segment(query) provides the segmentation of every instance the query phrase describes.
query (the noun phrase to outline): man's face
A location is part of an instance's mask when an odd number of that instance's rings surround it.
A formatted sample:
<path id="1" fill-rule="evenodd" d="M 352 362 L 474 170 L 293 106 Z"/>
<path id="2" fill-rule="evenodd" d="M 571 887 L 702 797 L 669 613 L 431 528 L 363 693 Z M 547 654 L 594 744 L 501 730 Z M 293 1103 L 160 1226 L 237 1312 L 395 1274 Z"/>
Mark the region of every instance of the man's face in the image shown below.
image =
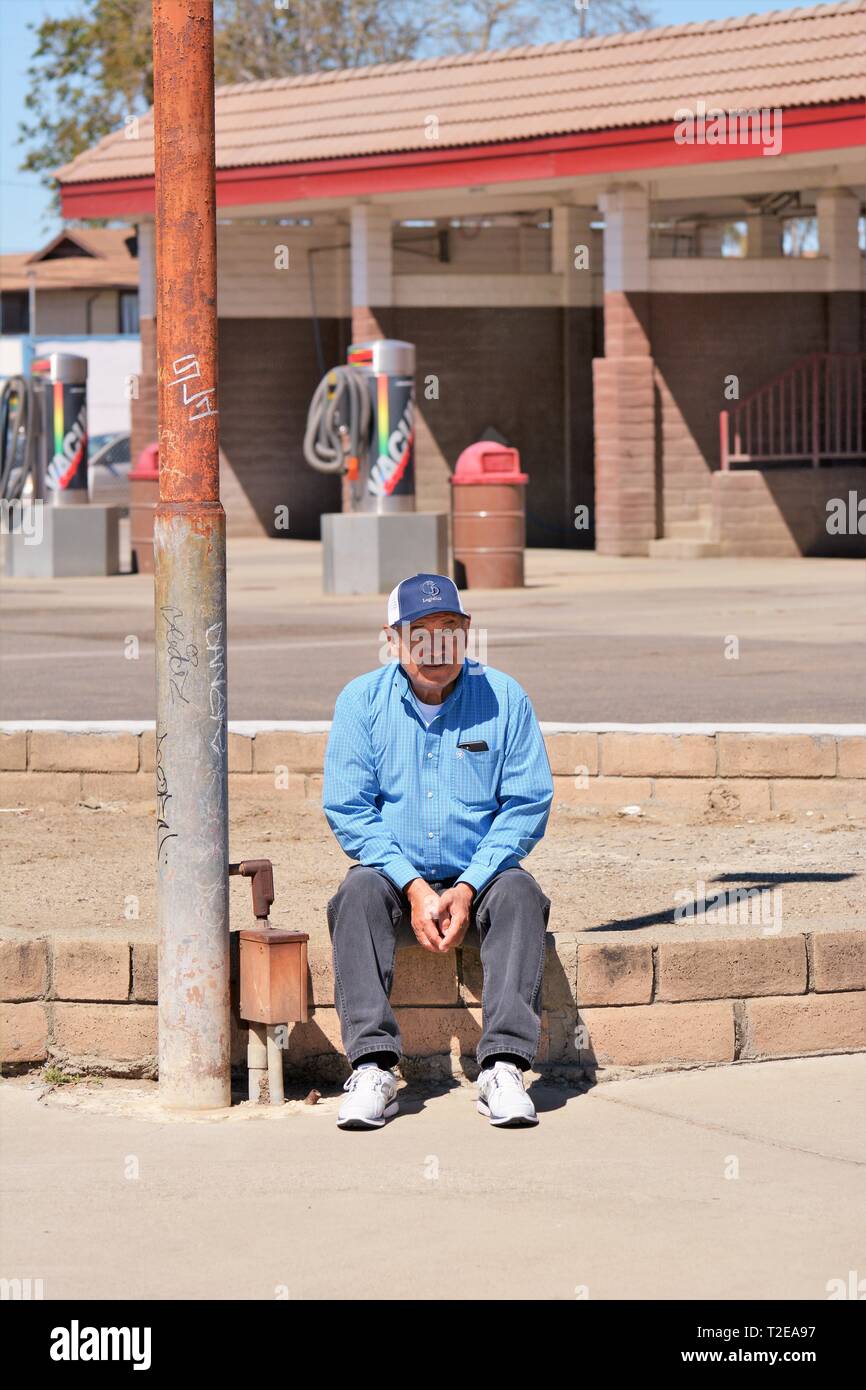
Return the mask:
<path id="1" fill-rule="evenodd" d="M 431 691 L 440 692 L 458 677 L 465 659 L 467 638 L 470 622 L 469 616 L 440 612 L 391 630 L 398 645 L 400 663 L 414 684 L 428 687 Z"/>

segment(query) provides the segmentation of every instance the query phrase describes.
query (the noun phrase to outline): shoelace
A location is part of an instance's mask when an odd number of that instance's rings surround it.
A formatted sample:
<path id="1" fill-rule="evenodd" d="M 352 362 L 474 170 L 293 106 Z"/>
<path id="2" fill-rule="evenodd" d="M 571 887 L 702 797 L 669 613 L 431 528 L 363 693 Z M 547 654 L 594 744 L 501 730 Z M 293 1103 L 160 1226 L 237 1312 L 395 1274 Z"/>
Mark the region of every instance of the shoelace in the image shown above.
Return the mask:
<path id="1" fill-rule="evenodd" d="M 343 1087 L 344 1091 L 353 1091 L 357 1086 L 364 1075 L 372 1071 L 372 1068 L 368 1068 L 363 1071 L 359 1070 L 354 1071 Z M 383 1090 L 386 1083 L 384 1078 L 379 1072 L 375 1072 L 371 1078 L 372 1084 L 378 1089 Z"/>
<path id="2" fill-rule="evenodd" d="M 514 1069 L 496 1066 L 492 1070 L 491 1084 L 498 1086 L 502 1084 L 506 1076 L 521 1089 L 525 1089 L 522 1082 L 522 1077 Z"/>

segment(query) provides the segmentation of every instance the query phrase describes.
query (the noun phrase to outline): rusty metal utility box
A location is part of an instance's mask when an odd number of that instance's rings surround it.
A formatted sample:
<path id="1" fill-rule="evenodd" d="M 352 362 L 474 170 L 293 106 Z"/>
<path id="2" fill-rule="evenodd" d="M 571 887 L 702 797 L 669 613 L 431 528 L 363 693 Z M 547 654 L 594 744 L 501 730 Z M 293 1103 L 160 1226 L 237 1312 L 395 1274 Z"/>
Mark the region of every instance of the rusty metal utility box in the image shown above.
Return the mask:
<path id="1" fill-rule="evenodd" d="M 250 929 L 240 930 L 240 1015 L 243 1020 L 271 1025 L 293 1022 L 306 1022 L 308 1018 L 307 973 L 307 950 L 308 934 L 271 929 Z"/>

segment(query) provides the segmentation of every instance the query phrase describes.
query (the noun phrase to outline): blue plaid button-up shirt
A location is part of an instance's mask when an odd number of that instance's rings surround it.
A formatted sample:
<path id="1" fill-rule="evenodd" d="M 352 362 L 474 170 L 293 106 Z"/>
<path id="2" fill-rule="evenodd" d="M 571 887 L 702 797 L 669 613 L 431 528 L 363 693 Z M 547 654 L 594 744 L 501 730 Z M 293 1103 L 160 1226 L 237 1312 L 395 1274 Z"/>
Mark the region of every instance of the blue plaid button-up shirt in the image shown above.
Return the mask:
<path id="1" fill-rule="evenodd" d="M 498 873 L 517 865 L 544 836 L 554 789 L 545 746 L 529 697 L 510 676 L 467 659 L 454 689 L 428 727 L 414 704 L 407 675 L 396 660 L 349 683 L 338 696 L 325 758 L 323 805 L 326 817 L 345 853 L 362 864 L 380 869 L 401 890 L 416 876 L 434 882 L 458 878 L 479 891 Z M 486 751 L 469 751 L 457 745 L 485 741 Z"/>

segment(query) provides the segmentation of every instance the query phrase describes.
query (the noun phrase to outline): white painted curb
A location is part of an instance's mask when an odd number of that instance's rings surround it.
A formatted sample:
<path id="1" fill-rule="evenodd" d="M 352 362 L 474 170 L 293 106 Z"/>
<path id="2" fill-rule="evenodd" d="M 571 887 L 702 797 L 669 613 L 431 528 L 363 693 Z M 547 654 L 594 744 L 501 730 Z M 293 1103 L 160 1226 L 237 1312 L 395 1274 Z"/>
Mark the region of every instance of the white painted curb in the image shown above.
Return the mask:
<path id="1" fill-rule="evenodd" d="M 686 735 L 710 735 L 724 733 L 866 737 L 866 724 L 802 724 L 762 723 L 740 724 L 706 723 L 666 723 L 643 724 L 621 723 L 570 723 L 543 721 L 539 725 L 545 735 L 577 733 L 615 733 Z M 77 733 L 124 733 L 139 734 L 154 731 L 154 720 L 109 720 L 93 721 L 22 720 L 0 722 L 0 734 L 31 731 Z M 253 737 L 259 733 L 281 732 L 326 733 L 331 729 L 331 720 L 289 720 L 233 721 L 228 722 L 228 732 Z"/>

